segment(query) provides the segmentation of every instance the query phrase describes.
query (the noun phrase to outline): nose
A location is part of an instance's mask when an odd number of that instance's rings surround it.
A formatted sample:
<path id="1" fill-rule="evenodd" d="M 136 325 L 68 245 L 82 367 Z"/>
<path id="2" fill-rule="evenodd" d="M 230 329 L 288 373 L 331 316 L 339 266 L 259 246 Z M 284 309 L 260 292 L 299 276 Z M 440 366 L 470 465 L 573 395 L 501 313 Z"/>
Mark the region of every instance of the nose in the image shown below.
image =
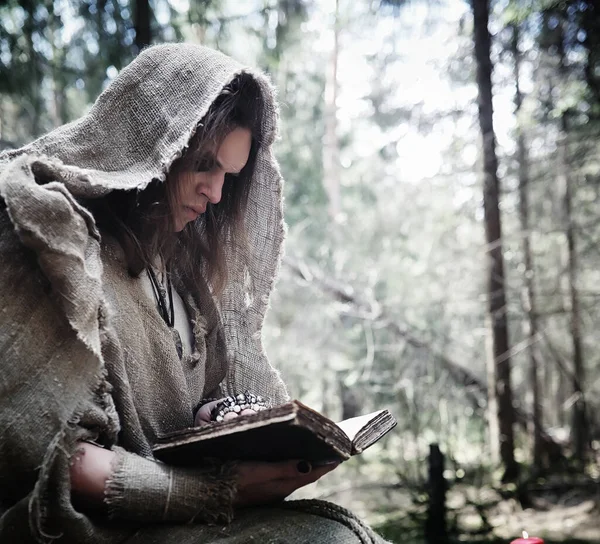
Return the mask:
<path id="1" fill-rule="evenodd" d="M 204 188 L 204 193 L 208 200 L 212 204 L 217 204 L 220 202 L 222 195 L 222 190 L 224 183 L 224 173 L 220 172 L 216 172 L 211 174 L 208 184 Z"/>

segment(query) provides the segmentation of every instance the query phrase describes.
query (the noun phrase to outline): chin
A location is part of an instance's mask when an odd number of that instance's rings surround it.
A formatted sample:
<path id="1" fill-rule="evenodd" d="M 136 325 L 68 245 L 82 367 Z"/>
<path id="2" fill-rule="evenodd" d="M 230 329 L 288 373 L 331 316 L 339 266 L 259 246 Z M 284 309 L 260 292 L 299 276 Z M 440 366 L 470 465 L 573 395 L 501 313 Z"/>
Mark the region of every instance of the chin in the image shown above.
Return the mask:
<path id="1" fill-rule="evenodd" d="M 179 232 L 183 231 L 186 226 L 188 222 L 186 221 L 176 220 L 175 222 L 174 220 L 173 232 Z"/>

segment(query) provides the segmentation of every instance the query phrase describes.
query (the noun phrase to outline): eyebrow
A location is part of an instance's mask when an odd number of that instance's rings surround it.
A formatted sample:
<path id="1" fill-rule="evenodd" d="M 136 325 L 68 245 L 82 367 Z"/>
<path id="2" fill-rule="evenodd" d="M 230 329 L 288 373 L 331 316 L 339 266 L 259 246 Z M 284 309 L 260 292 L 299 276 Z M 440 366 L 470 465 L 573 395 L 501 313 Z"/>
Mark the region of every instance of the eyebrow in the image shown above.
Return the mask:
<path id="1" fill-rule="evenodd" d="M 222 164 L 219 160 L 217 156 L 214 154 L 213 153 L 212 157 L 217 167 L 221 168 L 219 169 L 224 169 L 223 165 Z M 240 173 L 241 171 L 242 170 L 239 170 L 231 172 L 227 173 L 230 175 L 236 175 Z"/>

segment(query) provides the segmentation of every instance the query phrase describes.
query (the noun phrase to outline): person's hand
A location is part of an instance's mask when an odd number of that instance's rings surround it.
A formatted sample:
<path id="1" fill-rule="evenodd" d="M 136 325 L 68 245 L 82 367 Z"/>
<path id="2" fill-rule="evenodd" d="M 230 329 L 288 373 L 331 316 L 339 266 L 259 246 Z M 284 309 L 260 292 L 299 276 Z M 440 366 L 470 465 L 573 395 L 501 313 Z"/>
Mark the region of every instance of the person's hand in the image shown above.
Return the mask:
<path id="1" fill-rule="evenodd" d="M 271 503 L 281 501 L 297 489 L 314 482 L 338 466 L 340 461 L 335 461 L 317 466 L 312 466 L 309 462 L 299 460 L 280 462 L 241 462 L 238 466 L 238 477 L 237 482 L 238 492 L 235 504 L 241 507 Z"/>
<path id="2" fill-rule="evenodd" d="M 197 426 L 204 426 L 214 422 L 211 418 L 211 412 L 214 407 L 226 398 L 223 398 L 218 400 L 210 402 L 201 406 L 196 414 L 194 425 Z M 223 416 L 223 420 L 226 421 L 233 419 L 241 415 L 250 415 L 258 413 L 254 410 L 250 409 L 244 409 L 239 413 L 229 412 Z"/>
<path id="3" fill-rule="evenodd" d="M 114 452 L 87 442 L 80 442 L 70 461 L 70 470 L 71 490 L 76 497 L 95 503 L 101 503 L 103 499 L 105 483 L 112 473 L 112 463 L 115 456 Z"/>

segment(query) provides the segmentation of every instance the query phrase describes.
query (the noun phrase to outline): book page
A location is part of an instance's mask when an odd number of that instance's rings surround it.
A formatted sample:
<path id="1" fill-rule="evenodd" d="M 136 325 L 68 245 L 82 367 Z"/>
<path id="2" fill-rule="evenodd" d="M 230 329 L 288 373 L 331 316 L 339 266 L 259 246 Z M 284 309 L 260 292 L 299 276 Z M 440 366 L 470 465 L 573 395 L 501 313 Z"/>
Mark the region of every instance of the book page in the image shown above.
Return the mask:
<path id="1" fill-rule="evenodd" d="M 337 426 L 341 428 L 350 439 L 352 442 L 357 434 L 365 427 L 374 419 L 379 415 L 384 412 L 384 410 L 380 410 L 375 412 L 360 416 L 348 419 L 337 423 Z"/>

